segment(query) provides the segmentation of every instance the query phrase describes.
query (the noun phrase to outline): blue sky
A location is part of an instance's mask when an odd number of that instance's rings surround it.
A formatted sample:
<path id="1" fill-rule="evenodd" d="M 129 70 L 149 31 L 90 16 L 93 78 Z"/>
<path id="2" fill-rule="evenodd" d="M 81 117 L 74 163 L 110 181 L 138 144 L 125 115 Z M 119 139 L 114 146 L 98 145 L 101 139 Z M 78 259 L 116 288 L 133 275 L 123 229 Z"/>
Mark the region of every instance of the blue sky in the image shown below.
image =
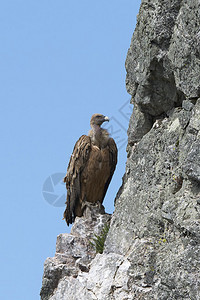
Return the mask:
<path id="1" fill-rule="evenodd" d="M 54 256 L 57 235 L 70 230 L 62 219 L 64 207 L 60 200 L 66 192 L 59 179 L 65 172 L 75 142 L 83 134 L 87 134 L 91 115 L 95 113 L 103 113 L 111 118 L 108 129 L 117 142 L 119 149 L 119 163 L 104 202 L 107 212 L 112 213 L 114 209 L 114 198 L 121 184 L 125 168 L 128 119 L 131 112 L 130 97 L 125 90 L 125 60 L 135 26 L 140 0 L 96 1 L 38 0 L 6 0 L 0 4 L 0 66 L 1 134 L 0 162 L 1 166 L 1 250 L 1 263 L 0 288 L 1 300 L 38 300 L 42 281 L 43 265 L 46 258 Z"/>

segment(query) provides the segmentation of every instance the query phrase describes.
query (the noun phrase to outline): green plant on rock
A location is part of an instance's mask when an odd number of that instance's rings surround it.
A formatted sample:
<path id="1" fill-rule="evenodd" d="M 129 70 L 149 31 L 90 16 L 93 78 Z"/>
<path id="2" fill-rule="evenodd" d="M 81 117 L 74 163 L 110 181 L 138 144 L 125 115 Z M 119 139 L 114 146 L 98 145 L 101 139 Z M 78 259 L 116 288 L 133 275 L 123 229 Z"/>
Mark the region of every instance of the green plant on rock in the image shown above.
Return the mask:
<path id="1" fill-rule="evenodd" d="M 104 249 L 104 245 L 108 231 L 109 231 L 110 225 L 106 223 L 103 228 L 100 234 L 101 235 L 94 234 L 95 237 L 91 239 L 93 240 L 89 242 L 91 243 L 90 244 L 95 248 L 96 252 L 97 253 L 98 253 L 102 254 Z"/>
<path id="2" fill-rule="evenodd" d="M 167 242 L 166 238 L 160 238 L 158 242 L 160 245 L 166 243 Z"/>
<path id="3" fill-rule="evenodd" d="M 175 144 L 176 147 L 179 147 L 179 143 L 180 143 L 179 139 L 178 139 Z"/>

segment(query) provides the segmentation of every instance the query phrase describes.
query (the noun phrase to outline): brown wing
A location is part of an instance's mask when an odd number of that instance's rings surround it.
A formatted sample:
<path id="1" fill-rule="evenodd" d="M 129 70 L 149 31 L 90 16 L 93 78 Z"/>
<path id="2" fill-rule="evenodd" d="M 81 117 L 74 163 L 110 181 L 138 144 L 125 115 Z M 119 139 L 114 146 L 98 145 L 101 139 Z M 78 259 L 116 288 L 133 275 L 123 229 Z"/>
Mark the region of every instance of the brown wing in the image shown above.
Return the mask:
<path id="1" fill-rule="evenodd" d="M 108 142 L 109 152 L 109 159 L 110 171 L 110 175 L 108 179 L 105 184 L 104 189 L 103 197 L 101 202 L 103 202 L 104 198 L 106 193 L 111 180 L 116 167 L 117 161 L 118 150 L 115 142 L 113 138 L 110 138 Z"/>
<path id="2" fill-rule="evenodd" d="M 76 143 L 74 147 L 73 152 L 70 159 L 67 170 L 67 173 L 64 179 L 64 182 L 66 182 L 67 193 L 66 208 L 64 214 L 64 219 L 66 220 L 67 224 L 67 225 L 72 224 L 76 216 L 76 213 L 80 205 L 79 201 L 81 188 L 81 174 L 89 158 L 89 156 L 91 149 L 91 138 L 85 135 L 82 135 Z"/>

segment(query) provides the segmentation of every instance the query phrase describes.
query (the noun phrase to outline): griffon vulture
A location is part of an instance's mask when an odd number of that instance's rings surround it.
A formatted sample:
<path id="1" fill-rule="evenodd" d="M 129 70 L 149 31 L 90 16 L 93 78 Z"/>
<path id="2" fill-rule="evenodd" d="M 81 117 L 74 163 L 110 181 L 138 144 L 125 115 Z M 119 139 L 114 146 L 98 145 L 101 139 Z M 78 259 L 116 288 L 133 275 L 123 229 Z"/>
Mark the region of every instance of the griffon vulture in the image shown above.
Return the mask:
<path id="1" fill-rule="evenodd" d="M 67 173 L 63 181 L 66 183 L 67 193 L 66 208 L 64 214 L 64 218 L 68 225 L 73 223 L 77 215 L 80 217 L 83 215 L 84 205 L 85 201 L 93 203 L 99 202 L 102 203 L 116 167 L 117 161 L 117 147 L 114 140 L 109 137 L 109 132 L 105 129 L 101 128 L 102 123 L 110 119 L 100 114 L 95 114 L 91 117 L 90 126 L 91 124 L 91 129 L 87 135 L 82 135 L 76 143 L 68 165 Z"/>

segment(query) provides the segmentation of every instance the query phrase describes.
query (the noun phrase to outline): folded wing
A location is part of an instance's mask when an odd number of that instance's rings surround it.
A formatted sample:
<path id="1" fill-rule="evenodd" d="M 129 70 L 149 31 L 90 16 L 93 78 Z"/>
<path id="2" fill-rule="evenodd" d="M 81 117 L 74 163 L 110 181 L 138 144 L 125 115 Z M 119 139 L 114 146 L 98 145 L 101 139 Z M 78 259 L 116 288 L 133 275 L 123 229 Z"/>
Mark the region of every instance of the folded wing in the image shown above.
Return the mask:
<path id="1" fill-rule="evenodd" d="M 82 135 L 76 143 L 74 147 L 73 152 L 70 159 L 67 170 L 67 173 L 64 179 L 65 184 L 66 182 L 67 193 L 66 208 L 64 214 L 64 219 L 66 220 L 67 224 L 68 225 L 72 223 L 77 215 L 81 209 L 79 201 L 81 190 L 81 174 L 86 165 L 89 158 L 90 153 L 91 149 L 91 138 L 85 135 Z"/>

